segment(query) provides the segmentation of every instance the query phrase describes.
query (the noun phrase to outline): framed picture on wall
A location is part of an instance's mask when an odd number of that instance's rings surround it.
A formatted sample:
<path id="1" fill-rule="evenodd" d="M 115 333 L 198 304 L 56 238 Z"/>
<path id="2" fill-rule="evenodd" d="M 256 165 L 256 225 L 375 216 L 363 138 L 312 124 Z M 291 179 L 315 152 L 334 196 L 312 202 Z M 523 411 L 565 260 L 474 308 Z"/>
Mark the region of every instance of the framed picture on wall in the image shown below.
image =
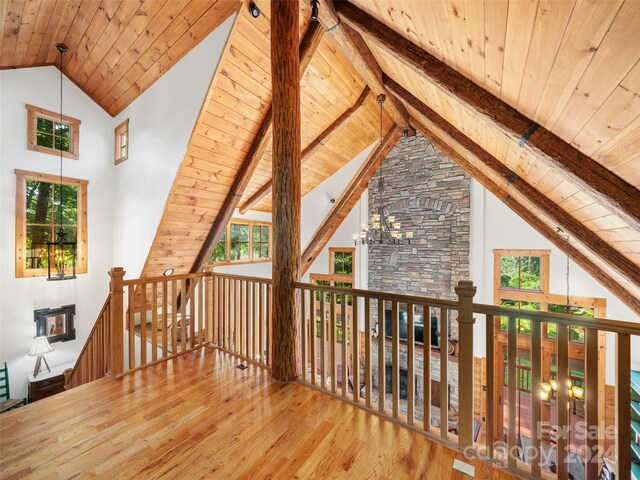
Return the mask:
<path id="1" fill-rule="evenodd" d="M 46 336 L 50 343 L 64 341 L 74 340 L 76 337 L 74 325 L 75 315 L 75 305 L 68 305 L 57 308 L 47 308 L 34 311 L 34 320 L 36 323 L 36 336 Z"/>

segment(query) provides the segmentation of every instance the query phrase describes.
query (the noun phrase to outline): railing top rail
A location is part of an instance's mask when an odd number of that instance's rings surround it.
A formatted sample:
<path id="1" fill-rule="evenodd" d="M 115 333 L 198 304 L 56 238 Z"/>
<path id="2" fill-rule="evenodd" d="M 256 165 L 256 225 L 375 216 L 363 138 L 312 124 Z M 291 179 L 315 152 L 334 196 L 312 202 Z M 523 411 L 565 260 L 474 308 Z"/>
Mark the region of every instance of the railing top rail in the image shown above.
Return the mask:
<path id="1" fill-rule="evenodd" d="M 396 301 L 402 303 L 409 303 L 417 305 L 424 305 L 437 308 L 456 309 L 460 306 L 457 301 L 410 295 L 399 294 L 390 292 L 343 288 L 320 285 L 316 285 L 302 282 L 295 282 L 294 286 L 298 288 L 310 290 L 358 296 L 358 297 L 378 299 L 392 301 Z"/>
<path id="2" fill-rule="evenodd" d="M 216 272 L 208 272 L 209 275 L 216 277 L 233 279 L 238 280 L 250 281 L 263 283 L 268 284 L 272 284 L 272 279 L 268 278 L 251 276 L 238 275 L 232 274 L 228 274 Z"/>
<path id="3" fill-rule="evenodd" d="M 123 281 L 123 286 L 134 286 L 152 283 L 159 283 L 168 281 L 199 278 L 200 277 L 210 276 L 211 274 L 207 272 L 199 272 L 195 273 L 177 275 L 165 276 L 150 277 L 146 278 L 128 279 Z"/>
<path id="4" fill-rule="evenodd" d="M 473 313 L 510 317 L 515 317 L 536 322 L 545 322 L 556 323 L 562 325 L 606 331 L 616 333 L 621 333 L 640 336 L 640 324 L 633 322 L 607 319 L 583 317 L 567 314 L 516 309 L 491 305 L 473 303 Z"/>

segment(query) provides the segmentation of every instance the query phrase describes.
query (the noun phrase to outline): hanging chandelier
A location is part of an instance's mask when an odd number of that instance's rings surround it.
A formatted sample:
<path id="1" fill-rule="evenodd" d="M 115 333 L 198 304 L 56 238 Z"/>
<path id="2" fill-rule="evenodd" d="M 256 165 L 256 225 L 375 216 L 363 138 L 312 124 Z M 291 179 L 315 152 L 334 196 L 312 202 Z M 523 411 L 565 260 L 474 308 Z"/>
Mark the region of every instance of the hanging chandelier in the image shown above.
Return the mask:
<path id="1" fill-rule="evenodd" d="M 388 213 L 389 209 L 384 202 L 384 181 L 381 168 L 381 174 L 378 185 L 379 189 L 379 205 L 375 208 L 375 212 L 371 214 L 371 221 L 367 224 L 361 224 L 360 232 L 352 235 L 355 245 L 362 244 L 371 244 L 375 243 L 382 244 L 386 243 L 391 244 L 399 244 L 406 243 L 410 244 L 413 237 L 413 231 L 403 231 L 401 222 L 397 220 L 395 216 Z M 381 94 L 377 97 L 377 101 L 380 106 L 380 124 L 379 131 L 380 137 L 379 146 L 381 146 L 383 141 L 383 105 L 386 99 L 385 94 Z"/>
<path id="2" fill-rule="evenodd" d="M 55 234 L 55 241 L 51 242 L 47 242 L 47 253 L 48 275 L 47 280 L 52 281 L 74 279 L 76 278 L 76 242 L 67 241 L 67 235 L 63 227 L 63 211 L 64 203 L 63 186 L 62 163 L 63 159 L 62 146 L 60 146 L 60 182 L 58 191 L 59 197 L 57 212 L 58 212 L 58 229 Z M 62 110 L 63 102 L 62 88 L 63 86 L 63 56 L 67 51 L 67 47 L 63 44 L 57 44 L 56 47 L 60 54 L 60 124 L 62 125 L 64 121 Z M 54 189 L 54 205 L 55 203 L 55 187 Z M 54 227 L 55 225 L 55 216 L 54 218 Z"/>

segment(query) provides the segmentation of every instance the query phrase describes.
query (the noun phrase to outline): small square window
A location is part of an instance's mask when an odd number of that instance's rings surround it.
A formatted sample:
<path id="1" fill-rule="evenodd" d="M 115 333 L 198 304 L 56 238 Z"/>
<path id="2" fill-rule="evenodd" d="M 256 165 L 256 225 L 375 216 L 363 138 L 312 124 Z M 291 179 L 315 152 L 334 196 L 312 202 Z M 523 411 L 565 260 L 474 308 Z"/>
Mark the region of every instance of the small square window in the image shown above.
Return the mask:
<path id="1" fill-rule="evenodd" d="M 128 159 L 129 134 L 128 130 L 129 120 L 128 118 L 114 129 L 115 138 L 114 153 L 114 164 L 117 165 L 122 162 Z"/>
<path id="2" fill-rule="evenodd" d="M 81 122 L 75 118 L 64 116 L 61 118 L 59 113 L 49 111 L 26 104 L 28 124 L 27 132 L 28 138 L 27 146 L 29 150 L 52 154 L 58 156 L 62 153 L 64 157 L 68 158 L 79 159 L 79 129 Z"/>

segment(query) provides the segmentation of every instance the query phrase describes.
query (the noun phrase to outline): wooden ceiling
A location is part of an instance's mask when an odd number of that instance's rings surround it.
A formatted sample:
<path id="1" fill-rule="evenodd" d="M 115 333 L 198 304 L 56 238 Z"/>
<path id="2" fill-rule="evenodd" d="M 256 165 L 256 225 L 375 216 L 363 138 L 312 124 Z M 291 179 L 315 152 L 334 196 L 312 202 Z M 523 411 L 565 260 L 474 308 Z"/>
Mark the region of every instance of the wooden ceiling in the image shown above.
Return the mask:
<path id="1" fill-rule="evenodd" d="M 306 194 L 378 138 L 378 93 L 388 94 L 382 129 L 409 124 L 439 144 L 539 231 L 564 249 L 555 232 L 557 225 L 572 233 L 570 249 L 575 260 L 640 314 L 640 66 L 640 2 L 632 0 L 583 1 L 525 0 L 365 0 L 335 1 L 321 0 L 321 21 L 329 33 L 309 36 L 307 66 L 301 78 L 302 147 L 310 153 L 304 157 L 302 189 Z M 175 0 L 34 1 L 12 0 L 2 2 L 2 68 L 56 63 L 54 43 L 65 41 L 72 53 L 64 72 L 108 112 L 116 115 L 235 10 L 239 12 L 172 188 L 143 275 L 158 275 L 168 266 L 185 273 L 201 260 L 203 247 L 211 244 L 236 205 L 269 211 L 271 166 L 270 127 L 271 88 L 269 0 L 256 1 L 263 14 L 257 20 L 248 15 L 247 1 L 192 2 Z M 310 32 L 308 1 L 301 0 L 300 37 Z M 520 139 L 535 124 L 541 127 L 528 138 Z"/>
<path id="2" fill-rule="evenodd" d="M 54 45 L 62 42 L 70 49 L 64 60 L 63 69 L 66 76 L 114 117 L 140 95 L 234 11 L 239 7 L 240 1 L 218 0 L 205 1 L 165 0 L 3 0 L 0 5 L 0 68 L 15 68 L 46 65 L 59 65 L 59 54 Z"/>

